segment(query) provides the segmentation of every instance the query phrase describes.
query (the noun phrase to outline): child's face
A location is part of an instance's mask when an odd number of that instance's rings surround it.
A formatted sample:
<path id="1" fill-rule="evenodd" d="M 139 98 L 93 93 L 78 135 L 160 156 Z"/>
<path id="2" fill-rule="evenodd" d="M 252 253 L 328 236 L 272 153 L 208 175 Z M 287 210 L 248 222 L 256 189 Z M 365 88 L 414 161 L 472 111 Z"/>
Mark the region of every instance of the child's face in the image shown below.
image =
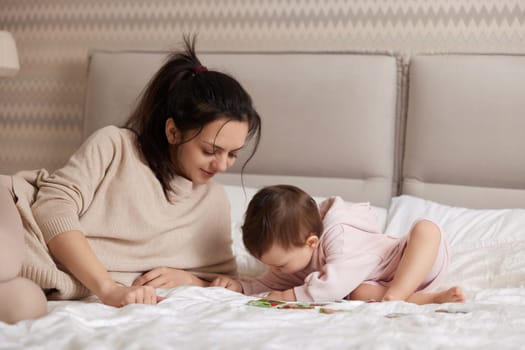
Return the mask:
<path id="1" fill-rule="evenodd" d="M 283 273 L 295 273 L 304 270 L 309 264 L 312 258 L 317 243 L 316 241 L 315 245 L 307 244 L 301 247 L 293 247 L 285 250 L 278 244 L 273 244 L 269 250 L 261 256 L 260 260 L 274 270 Z"/>

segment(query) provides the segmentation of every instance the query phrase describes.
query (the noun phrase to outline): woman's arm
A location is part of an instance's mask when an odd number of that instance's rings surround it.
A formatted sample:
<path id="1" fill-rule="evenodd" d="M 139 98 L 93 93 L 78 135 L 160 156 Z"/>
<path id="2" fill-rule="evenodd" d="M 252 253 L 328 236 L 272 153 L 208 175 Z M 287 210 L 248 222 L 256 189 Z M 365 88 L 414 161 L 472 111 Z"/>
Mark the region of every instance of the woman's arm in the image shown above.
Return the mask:
<path id="1" fill-rule="evenodd" d="M 151 304 L 155 304 L 162 299 L 157 296 L 153 287 L 149 286 L 137 286 L 127 287 L 119 284 L 114 281 L 96 256 L 82 232 L 78 231 L 67 231 L 56 236 L 48 242 L 48 245 L 51 255 L 59 262 L 84 285 L 98 297 L 105 304 L 118 307 L 134 303 Z"/>
<path id="2" fill-rule="evenodd" d="M 184 285 L 190 285 L 204 287 L 209 286 L 209 282 L 206 281 L 185 270 L 166 267 L 157 267 L 145 273 L 134 281 L 132 285 L 135 286 L 151 286 L 157 288 L 172 288 Z"/>

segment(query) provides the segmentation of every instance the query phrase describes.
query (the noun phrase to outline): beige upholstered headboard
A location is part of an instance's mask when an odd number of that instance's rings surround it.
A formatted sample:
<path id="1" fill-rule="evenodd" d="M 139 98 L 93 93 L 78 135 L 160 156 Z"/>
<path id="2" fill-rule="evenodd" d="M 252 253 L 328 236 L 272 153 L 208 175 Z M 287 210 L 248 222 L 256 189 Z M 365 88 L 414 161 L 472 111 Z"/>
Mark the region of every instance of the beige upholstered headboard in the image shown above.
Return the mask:
<path id="1" fill-rule="evenodd" d="M 414 55 L 402 63 L 396 55 L 364 53 L 276 53 L 207 53 L 199 55 L 204 65 L 227 72 L 237 77 L 250 93 L 263 121 L 263 136 L 259 151 L 246 168 L 244 184 L 249 187 L 280 183 L 291 183 L 302 187 L 315 196 L 341 195 L 348 201 L 367 201 L 386 208 L 393 195 L 408 194 L 451 205 L 478 208 L 525 207 L 525 56 L 510 55 L 454 54 Z M 106 124 L 121 124 L 129 114 L 140 91 L 165 58 L 166 52 L 117 52 L 93 51 L 90 57 L 85 115 L 85 135 Z M 242 157 L 231 171 L 217 179 L 226 184 L 241 184 L 240 168 Z"/>
<path id="2" fill-rule="evenodd" d="M 261 145 L 258 152 L 247 167 L 244 176 L 244 183 L 248 188 L 277 183 L 291 183 L 302 187 L 315 196 L 340 195 L 348 201 L 369 201 L 375 205 L 387 207 L 396 187 L 394 175 L 396 121 L 399 115 L 399 99 L 400 59 L 388 54 L 324 53 L 206 53 L 199 56 L 203 65 L 229 73 L 237 78 L 251 95 L 263 121 Z M 121 125 L 129 114 L 140 91 L 165 58 L 166 52 L 119 52 L 93 51 L 90 56 L 85 114 L 85 136 L 102 126 L 109 124 Z M 226 184 L 241 184 L 239 172 L 243 159 L 241 158 L 229 174 L 221 175 L 218 180 Z"/>
<path id="3" fill-rule="evenodd" d="M 408 101 L 405 147 L 402 181 L 402 193 L 413 195 L 447 204 L 475 208 L 486 208 L 525 207 L 525 56 L 509 55 L 418 55 L 411 58 L 409 72 Z"/>

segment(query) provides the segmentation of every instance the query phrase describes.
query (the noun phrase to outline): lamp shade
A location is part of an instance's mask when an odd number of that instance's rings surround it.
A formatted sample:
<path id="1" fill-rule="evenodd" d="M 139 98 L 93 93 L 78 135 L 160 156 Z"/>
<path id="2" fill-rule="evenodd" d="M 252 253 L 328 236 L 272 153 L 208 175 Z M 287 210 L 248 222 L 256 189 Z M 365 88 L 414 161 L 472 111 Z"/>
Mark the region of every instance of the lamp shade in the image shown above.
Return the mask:
<path id="1" fill-rule="evenodd" d="M 13 37 L 10 32 L 4 31 L 0 31 L 0 76 L 12 76 L 16 74 L 20 68 L 19 63 L 17 51 L 15 41 Z"/>

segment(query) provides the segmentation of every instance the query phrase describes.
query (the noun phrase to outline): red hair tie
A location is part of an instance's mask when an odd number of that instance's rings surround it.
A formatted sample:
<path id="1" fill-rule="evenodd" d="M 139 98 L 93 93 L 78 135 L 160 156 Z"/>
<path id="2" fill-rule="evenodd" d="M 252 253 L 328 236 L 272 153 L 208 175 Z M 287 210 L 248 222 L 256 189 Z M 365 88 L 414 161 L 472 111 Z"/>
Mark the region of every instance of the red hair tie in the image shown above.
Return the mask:
<path id="1" fill-rule="evenodd" d="M 199 65 L 194 68 L 194 72 L 195 74 L 199 74 L 200 73 L 208 70 L 207 67 L 206 67 L 202 65 Z"/>

